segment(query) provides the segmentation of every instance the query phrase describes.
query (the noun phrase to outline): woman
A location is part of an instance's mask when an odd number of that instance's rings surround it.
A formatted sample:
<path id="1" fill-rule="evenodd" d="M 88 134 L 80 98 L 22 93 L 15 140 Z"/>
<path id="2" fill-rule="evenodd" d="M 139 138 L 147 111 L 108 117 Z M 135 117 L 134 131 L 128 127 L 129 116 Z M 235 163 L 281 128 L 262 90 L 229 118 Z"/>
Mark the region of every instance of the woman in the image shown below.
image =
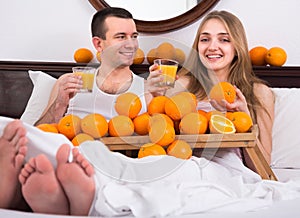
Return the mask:
<path id="1" fill-rule="evenodd" d="M 195 40 L 193 44 L 193 49 L 186 63 L 178 75 L 179 76 L 174 89 L 167 90 L 166 95 L 171 95 L 178 92 L 187 90 L 195 94 L 200 102 L 197 108 L 207 110 L 213 108 L 220 109 L 225 106 L 228 111 L 243 111 L 251 115 L 253 122 L 258 124 L 259 129 L 258 144 L 269 165 L 271 160 L 272 138 L 272 129 L 274 114 L 274 97 L 270 88 L 265 85 L 263 81 L 256 77 L 252 69 L 251 61 L 249 56 L 246 35 L 242 23 L 236 16 L 226 11 L 213 11 L 205 17 L 199 26 Z M 236 86 L 237 97 L 234 103 L 224 102 L 224 105 L 218 105 L 215 101 L 209 101 L 208 94 L 213 84 L 222 81 L 227 81 Z M 157 80 L 152 80 L 153 82 L 160 79 L 160 72 L 156 70 L 156 65 L 150 67 L 151 72 L 149 78 L 157 77 Z"/>

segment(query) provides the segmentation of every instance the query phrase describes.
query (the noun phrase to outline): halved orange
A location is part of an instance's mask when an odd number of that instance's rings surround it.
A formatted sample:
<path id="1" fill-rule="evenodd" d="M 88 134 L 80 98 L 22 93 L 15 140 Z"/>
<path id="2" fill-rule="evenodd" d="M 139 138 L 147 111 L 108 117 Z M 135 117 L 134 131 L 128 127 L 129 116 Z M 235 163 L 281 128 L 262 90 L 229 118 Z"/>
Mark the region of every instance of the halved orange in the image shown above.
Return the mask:
<path id="1" fill-rule="evenodd" d="M 216 114 L 215 114 L 210 117 L 209 125 L 210 133 L 216 133 L 227 134 L 231 134 L 236 132 L 235 126 L 234 126 L 233 122 L 224 116 Z"/>

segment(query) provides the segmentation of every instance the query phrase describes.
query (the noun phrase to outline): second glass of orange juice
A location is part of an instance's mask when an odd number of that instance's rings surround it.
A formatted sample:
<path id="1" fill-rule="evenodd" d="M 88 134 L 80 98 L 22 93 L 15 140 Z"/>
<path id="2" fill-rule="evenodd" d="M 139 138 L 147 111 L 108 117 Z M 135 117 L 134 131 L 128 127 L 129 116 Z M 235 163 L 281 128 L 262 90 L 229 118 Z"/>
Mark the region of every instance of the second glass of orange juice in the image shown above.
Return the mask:
<path id="1" fill-rule="evenodd" d="M 72 69 L 74 74 L 81 76 L 83 82 L 83 86 L 80 90 L 80 92 L 92 92 L 94 80 L 95 72 L 96 72 L 96 68 L 90 67 L 73 67 Z"/>
<path id="2" fill-rule="evenodd" d="M 163 81 L 158 84 L 160 86 L 167 86 L 174 87 L 175 80 L 178 67 L 178 62 L 173 60 L 167 59 L 158 59 L 154 60 L 154 63 L 158 65 L 158 69 L 162 71 L 162 76 L 164 77 Z"/>

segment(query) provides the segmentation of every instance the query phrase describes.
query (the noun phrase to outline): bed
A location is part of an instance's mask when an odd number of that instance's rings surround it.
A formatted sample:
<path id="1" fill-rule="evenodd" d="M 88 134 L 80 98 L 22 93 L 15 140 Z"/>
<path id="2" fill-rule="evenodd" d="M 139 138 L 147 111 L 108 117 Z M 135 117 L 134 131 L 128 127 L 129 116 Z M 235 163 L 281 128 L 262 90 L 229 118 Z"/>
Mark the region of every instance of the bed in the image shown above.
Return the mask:
<path id="1" fill-rule="evenodd" d="M 298 109 L 300 105 L 300 67 L 255 67 L 254 70 L 257 75 L 268 82 L 273 89 L 277 97 L 275 108 L 276 117 L 274 125 L 272 162 L 271 167 L 279 181 L 285 182 L 291 180 L 300 178 L 300 140 L 296 136 L 299 134 L 298 119 Z M 29 124 L 33 123 L 35 118 L 30 115 L 34 114 L 37 115 L 41 113 L 40 107 L 46 105 L 51 88 L 57 78 L 64 73 L 71 72 L 71 67 L 83 65 L 82 64 L 54 62 L 35 62 L 13 61 L 0 61 L 0 99 L 1 103 L 0 112 L 0 116 L 4 116 L 14 118 L 19 118 Z M 187 217 L 222 217 L 226 216 L 235 217 L 239 216 L 248 217 L 280 217 L 288 215 L 295 217 L 300 215 L 300 211 L 297 208 L 300 202 L 300 198 L 295 200 L 283 201 L 277 202 L 269 208 L 249 213 L 234 212 L 201 214 L 192 215 Z M 51 215 L 44 215 L 0 209 L 0 217 L 51 217 Z M 145 65 L 133 65 L 132 69 L 135 73 L 140 74 L 147 72 L 149 66 Z M 98 64 L 91 64 L 96 67 Z"/>

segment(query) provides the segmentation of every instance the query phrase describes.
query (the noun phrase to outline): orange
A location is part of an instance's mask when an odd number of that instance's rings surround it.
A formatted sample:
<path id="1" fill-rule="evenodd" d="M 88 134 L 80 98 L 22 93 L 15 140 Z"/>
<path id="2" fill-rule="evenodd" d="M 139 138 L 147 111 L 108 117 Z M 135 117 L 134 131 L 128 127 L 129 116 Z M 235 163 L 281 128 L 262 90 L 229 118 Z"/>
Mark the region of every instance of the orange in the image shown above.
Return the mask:
<path id="1" fill-rule="evenodd" d="M 200 109 L 196 111 L 199 112 L 197 113 L 204 115 L 207 119 L 207 112 L 203 110 Z M 208 118 L 208 120 L 209 120 L 209 119 Z"/>
<path id="2" fill-rule="evenodd" d="M 150 50 L 149 51 L 147 54 L 147 60 L 150 65 L 152 65 L 153 64 L 155 59 L 157 59 L 156 52 L 156 48 L 154 48 Z"/>
<path id="3" fill-rule="evenodd" d="M 283 49 L 279 47 L 271 47 L 267 52 L 265 56 L 265 59 L 266 63 L 272 66 L 283 66 L 287 59 L 287 54 L 284 49 Z"/>
<path id="4" fill-rule="evenodd" d="M 183 134 L 204 134 L 206 131 L 208 126 L 208 122 L 207 118 L 203 115 L 196 112 L 192 112 L 184 116 L 181 120 L 179 124 L 180 133 Z"/>
<path id="5" fill-rule="evenodd" d="M 192 155 L 192 150 L 189 144 L 183 140 L 175 140 L 169 145 L 167 149 L 167 153 L 168 155 L 183 159 L 189 159 Z"/>
<path id="6" fill-rule="evenodd" d="M 65 115 L 67 116 L 62 117 L 58 123 L 58 131 L 64 135 L 69 139 L 72 140 L 81 130 L 81 118 L 77 116 L 72 114 Z"/>
<path id="7" fill-rule="evenodd" d="M 133 134 L 134 132 L 134 126 L 133 121 L 128 117 L 123 115 L 119 115 L 114 117 L 108 122 L 108 127 L 109 135 L 112 136 L 116 137 L 125 136 L 129 136 Z"/>
<path id="8" fill-rule="evenodd" d="M 188 91 L 184 92 L 181 92 L 177 94 L 185 96 L 188 100 L 189 98 L 189 100 L 193 107 L 197 107 L 197 99 L 196 95 L 190 92 L 186 92 Z"/>
<path id="9" fill-rule="evenodd" d="M 191 103 L 191 100 L 182 94 L 179 93 L 179 94 L 173 96 L 168 99 L 165 104 L 165 113 L 174 120 L 179 120 L 184 116 L 189 113 L 197 111 L 195 105 Z"/>
<path id="10" fill-rule="evenodd" d="M 97 51 L 96 54 L 96 58 L 100 63 L 101 61 L 101 52 Z"/>
<path id="11" fill-rule="evenodd" d="M 156 122 L 155 124 L 151 125 L 149 132 L 149 137 L 151 142 L 154 143 L 158 144 L 162 146 L 166 146 L 173 142 L 175 139 L 175 132 L 174 127 L 169 124 L 165 122 Z"/>
<path id="12" fill-rule="evenodd" d="M 156 113 L 165 113 L 165 103 L 168 98 L 169 97 L 163 96 L 155 96 L 157 97 L 153 97 L 151 101 L 150 101 L 148 105 L 147 110 L 150 115 L 152 115 Z"/>
<path id="13" fill-rule="evenodd" d="M 216 114 L 214 115 L 212 115 L 210 120 L 209 123 L 209 128 L 211 133 L 212 133 L 231 134 L 236 132 L 236 130 L 234 124 L 229 119 L 224 116 Z"/>
<path id="14" fill-rule="evenodd" d="M 143 145 L 142 145 L 139 150 L 138 154 L 138 158 L 141 158 L 152 155 L 166 155 L 166 153 L 165 149 L 161 146 L 157 144 L 153 143 L 148 143 Z"/>
<path id="15" fill-rule="evenodd" d="M 167 115 L 165 114 L 158 113 L 156 114 L 155 114 L 150 117 L 148 126 L 149 128 L 150 129 L 152 125 L 155 125 L 153 124 L 164 122 L 162 123 L 167 123 L 174 127 L 174 123 L 172 119 Z"/>
<path id="16" fill-rule="evenodd" d="M 268 50 L 268 49 L 262 46 L 257 46 L 253 48 L 249 51 L 249 53 L 252 65 L 260 66 L 264 66 L 267 65 L 267 64 L 265 60 L 265 56 Z"/>
<path id="17" fill-rule="evenodd" d="M 225 116 L 224 113 L 220 112 L 222 111 L 213 110 L 208 112 L 207 111 L 206 116 L 207 120 L 209 121 L 212 115 L 217 114 L 223 116 Z"/>
<path id="18" fill-rule="evenodd" d="M 184 52 L 184 51 L 179 48 L 175 48 L 175 60 L 181 65 L 183 65 L 185 61 L 186 57 L 185 53 Z"/>
<path id="19" fill-rule="evenodd" d="M 220 82 L 214 85 L 210 91 L 209 96 L 210 98 L 215 100 L 219 103 L 221 104 L 221 100 L 224 99 L 228 102 L 231 103 L 233 103 L 236 97 L 236 92 L 234 87 L 231 83 L 223 81 L 224 82 Z"/>
<path id="20" fill-rule="evenodd" d="M 164 42 L 160 44 L 156 49 L 156 55 L 158 58 L 171 59 L 175 59 L 175 48 L 171 43 L 167 42 Z"/>
<path id="21" fill-rule="evenodd" d="M 90 135 L 95 138 L 99 138 L 107 134 L 108 130 L 108 124 L 105 118 L 105 117 L 100 114 L 94 113 L 90 114 L 89 114 L 82 118 L 81 123 L 81 128 L 82 132 L 83 132 Z"/>
<path id="22" fill-rule="evenodd" d="M 119 115 L 122 115 L 127 116 L 132 119 L 138 115 L 142 107 L 142 104 L 140 98 L 135 94 L 131 92 L 126 92 L 128 93 L 123 93 L 118 96 L 117 98 L 114 106 L 116 111 Z"/>
<path id="23" fill-rule="evenodd" d="M 253 124 L 251 117 L 247 113 L 243 112 L 234 112 L 230 114 L 229 118 L 235 126 L 236 132 L 241 133 L 248 132 L 252 126 Z"/>
<path id="24" fill-rule="evenodd" d="M 134 54 L 133 64 L 142 64 L 144 62 L 145 56 L 144 51 L 142 49 L 138 48 L 136 51 L 135 56 Z"/>
<path id="25" fill-rule="evenodd" d="M 229 111 L 225 113 L 225 117 L 232 121 L 233 117 L 233 114 L 234 112 Z"/>
<path id="26" fill-rule="evenodd" d="M 85 133 L 79 133 L 79 134 L 75 136 L 72 140 L 73 141 L 71 141 L 74 146 L 78 146 L 82 143 L 86 141 L 93 141 L 94 139 L 93 137 Z"/>
<path id="27" fill-rule="evenodd" d="M 40 124 L 36 126 L 38 128 L 46 132 L 58 133 L 58 130 L 56 126 L 52 124 L 44 123 L 45 124 Z"/>
<path id="28" fill-rule="evenodd" d="M 140 135 L 146 135 L 148 134 L 148 130 L 149 122 L 151 116 L 147 113 L 149 112 L 145 112 L 145 113 L 139 115 L 133 119 L 134 129 L 135 133 L 139 134 Z"/>
<path id="29" fill-rule="evenodd" d="M 77 49 L 74 53 L 74 60 L 78 63 L 89 63 L 94 57 L 93 53 L 88 49 L 86 48 L 81 48 Z"/>

